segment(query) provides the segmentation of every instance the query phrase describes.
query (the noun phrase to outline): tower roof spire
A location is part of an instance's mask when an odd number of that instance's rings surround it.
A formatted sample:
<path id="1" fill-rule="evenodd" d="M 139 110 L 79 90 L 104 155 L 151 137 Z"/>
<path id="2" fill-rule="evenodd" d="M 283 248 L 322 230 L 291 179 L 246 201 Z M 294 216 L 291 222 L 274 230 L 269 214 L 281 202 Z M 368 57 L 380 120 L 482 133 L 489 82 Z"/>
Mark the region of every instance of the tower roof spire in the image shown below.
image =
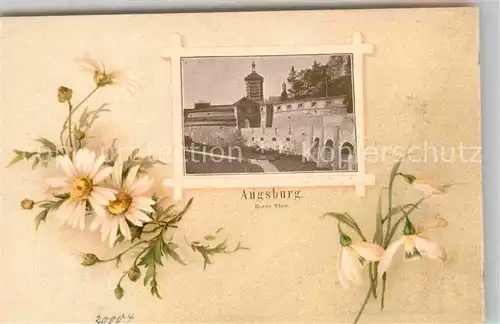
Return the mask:
<path id="1" fill-rule="evenodd" d="M 255 62 L 253 59 L 252 64 L 252 72 L 255 72 L 256 67 Z"/>

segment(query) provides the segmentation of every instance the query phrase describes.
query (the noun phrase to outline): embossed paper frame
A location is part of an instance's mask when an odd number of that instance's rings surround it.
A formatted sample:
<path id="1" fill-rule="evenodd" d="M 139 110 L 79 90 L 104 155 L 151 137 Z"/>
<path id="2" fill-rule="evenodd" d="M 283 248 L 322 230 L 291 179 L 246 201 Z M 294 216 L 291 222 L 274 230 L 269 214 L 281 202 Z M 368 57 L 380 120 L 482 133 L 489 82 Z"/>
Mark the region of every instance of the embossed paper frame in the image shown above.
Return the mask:
<path id="1" fill-rule="evenodd" d="M 366 186 L 373 185 L 375 181 L 374 175 L 366 173 L 365 148 L 365 139 L 363 73 L 363 65 L 364 55 L 372 53 L 375 46 L 363 42 L 361 33 L 357 32 L 353 34 L 351 42 L 346 44 L 270 46 L 237 47 L 233 46 L 211 47 L 190 47 L 185 45 L 181 34 L 172 34 L 170 47 L 161 57 L 170 62 L 171 82 L 172 132 L 173 145 L 172 150 L 173 176 L 163 181 L 166 187 L 172 188 L 174 201 L 182 199 L 184 189 L 195 189 L 208 188 L 212 189 L 231 188 L 258 188 L 281 187 L 289 188 L 312 187 L 332 187 L 343 186 L 354 187 L 357 195 L 364 196 Z M 352 54 L 353 95 L 355 114 L 355 132 L 357 155 L 357 171 L 342 172 L 294 173 L 282 173 L 264 174 L 254 173 L 250 174 L 218 175 L 185 175 L 183 132 L 182 81 L 181 62 L 183 58 L 198 57 L 213 57 L 283 55 L 320 55 L 323 54 Z"/>

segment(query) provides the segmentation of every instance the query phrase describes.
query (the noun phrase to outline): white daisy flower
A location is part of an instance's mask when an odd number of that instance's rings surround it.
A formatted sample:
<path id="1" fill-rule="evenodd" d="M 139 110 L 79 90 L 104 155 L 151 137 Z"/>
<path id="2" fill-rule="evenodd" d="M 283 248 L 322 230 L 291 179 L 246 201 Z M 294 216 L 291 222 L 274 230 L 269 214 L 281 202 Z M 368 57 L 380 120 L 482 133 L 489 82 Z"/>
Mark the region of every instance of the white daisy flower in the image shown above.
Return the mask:
<path id="1" fill-rule="evenodd" d="M 374 262 L 380 260 L 384 253 L 383 248 L 378 245 L 366 242 L 360 242 L 352 243 L 351 238 L 341 232 L 341 240 L 342 250 L 341 248 L 337 269 L 340 283 L 346 290 L 351 282 L 356 285 L 360 285 L 362 282 L 362 271 L 368 262 Z"/>
<path id="2" fill-rule="evenodd" d="M 131 240 L 131 233 L 129 223 L 137 226 L 142 227 L 144 223 L 152 221 L 145 213 L 155 212 L 151 206 L 155 204 L 155 202 L 148 193 L 153 184 L 153 180 L 146 176 L 138 176 L 139 166 L 132 167 L 124 179 L 123 159 L 119 156 L 115 163 L 111 177 L 111 185 L 116 191 L 116 199 L 109 202 L 105 209 L 105 213 L 97 216 L 91 226 L 91 231 L 100 228 L 101 238 L 104 241 L 108 240 L 111 247 L 116 241 L 119 231 L 127 240 Z"/>
<path id="3" fill-rule="evenodd" d="M 88 204 L 97 215 L 104 215 L 104 208 L 110 200 L 115 200 L 115 191 L 100 185 L 112 172 L 112 167 L 102 167 L 105 160 L 104 155 L 97 157 L 95 153 L 87 149 L 82 149 L 73 154 L 73 159 L 66 155 L 56 157 L 57 166 L 62 169 L 65 175 L 64 177 L 57 177 L 48 179 L 49 191 L 54 194 L 62 194 L 69 193 L 69 197 L 57 210 L 56 215 L 56 219 L 60 221 L 61 225 L 68 224 L 74 228 L 79 227 L 82 231 L 85 227 L 85 218 Z"/>
<path id="4" fill-rule="evenodd" d="M 405 223 L 404 236 L 391 244 L 384 253 L 384 255 L 379 264 L 379 273 L 382 274 L 386 272 L 390 265 L 395 254 L 403 244 L 405 249 L 404 258 L 405 261 L 420 260 L 423 256 L 432 259 L 446 260 L 446 252 L 436 243 L 420 235 L 431 229 L 441 227 L 447 227 L 447 221 L 441 218 L 433 218 L 421 223 L 416 230 L 410 222 Z"/>
<path id="5" fill-rule="evenodd" d="M 103 62 L 98 58 L 85 53 L 83 57 L 75 59 L 76 61 L 81 63 L 81 67 L 86 71 L 92 73 L 95 84 L 98 88 L 115 85 L 126 85 L 130 87 L 137 87 L 137 83 L 129 78 L 127 76 L 124 70 L 116 70 L 108 71 Z"/>

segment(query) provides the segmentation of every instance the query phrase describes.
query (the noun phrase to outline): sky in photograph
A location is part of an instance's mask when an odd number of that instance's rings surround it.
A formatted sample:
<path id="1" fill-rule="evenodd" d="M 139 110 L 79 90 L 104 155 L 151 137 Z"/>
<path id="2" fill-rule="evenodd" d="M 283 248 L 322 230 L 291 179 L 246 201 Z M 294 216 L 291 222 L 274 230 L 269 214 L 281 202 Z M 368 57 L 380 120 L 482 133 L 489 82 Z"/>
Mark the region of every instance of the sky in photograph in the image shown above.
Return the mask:
<path id="1" fill-rule="evenodd" d="M 282 91 L 282 84 L 287 78 L 292 66 L 297 70 L 310 68 L 315 60 L 319 63 L 326 63 L 331 55 L 316 55 L 312 56 L 281 56 L 247 57 L 231 57 L 191 58 L 183 59 L 182 65 L 183 89 L 183 108 L 193 108 L 194 102 L 200 100 L 209 101 L 213 104 L 231 104 L 245 96 L 245 86 L 244 77 L 252 71 L 252 61 L 255 61 L 257 73 L 264 77 L 264 98 L 271 96 L 279 96 Z"/>

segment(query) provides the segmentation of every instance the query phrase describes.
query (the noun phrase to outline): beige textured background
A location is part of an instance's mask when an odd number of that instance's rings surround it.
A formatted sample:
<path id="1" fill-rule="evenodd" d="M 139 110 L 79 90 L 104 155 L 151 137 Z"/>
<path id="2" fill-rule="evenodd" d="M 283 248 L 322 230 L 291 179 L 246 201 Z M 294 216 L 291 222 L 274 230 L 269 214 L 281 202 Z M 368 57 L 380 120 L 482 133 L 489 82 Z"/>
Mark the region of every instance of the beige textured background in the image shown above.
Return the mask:
<path id="1" fill-rule="evenodd" d="M 375 53 L 365 59 L 366 146 L 381 150 L 385 147 L 432 145 L 443 149 L 447 160 L 455 146 L 455 162 L 406 163 L 404 169 L 418 175 L 437 178 L 443 182 L 463 182 L 447 195 L 430 200 L 418 213 L 419 217 L 441 215 L 449 220 L 449 227 L 430 235 L 448 249 L 448 263 L 426 261 L 404 264 L 399 256 L 389 280 L 386 310 L 380 314 L 377 302 L 369 305 L 361 322 L 368 323 L 478 323 L 483 321 L 482 228 L 480 164 L 460 161 L 458 146 L 480 147 L 480 110 L 478 50 L 478 11 L 473 8 L 450 9 L 194 14 L 83 17 L 57 17 L 4 19 L 2 25 L 1 165 L 6 165 L 13 149 L 33 148 L 32 139 L 41 135 L 57 141 L 65 110 L 55 99 L 58 85 L 72 86 L 80 97 L 93 86 L 91 78 L 78 70 L 72 59 L 86 51 L 101 58 L 111 66 L 130 67 L 131 76 L 142 86 L 131 94 L 122 89 L 106 89 L 92 99 L 91 103 L 111 102 L 113 111 L 98 122 L 99 144 L 120 135 L 121 146 L 138 146 L 151 153 L 167 152 L 170 144 L 169 65 L 159 57 L 168 46 L 171 32 L 181 32 L 191 46 L 326 44 L 348 42 L 354 31 L 362 31 L 365 41 L 375 45 Z M 126 294 L 122 301 L 114 300 L 113 289 L 120 274 L 112 264 L 86 269 L 78 268 L 75 250 L 111 255 L 95 236 L 66 230 L 57 232 L 48 224 L 35 234 L 33 220 L 36 214 L 19 209 L 19 201 L 25 197 L 39 198 L 43 185 L 42 177 L 54 171 L 40 169 L 33 172 L 28 165 L 20 164 L 10 169 L 1 168 L 0 261 L 0 322 L 5 323 L 29 323 L 94 322 L 95 316 L 134 312 L 137 323 L 184 322 L 247 322 L 342 323 L 352 321 L 366 292 L 366 287 L 344 291 L 337 281 L 336 264 L 339 251 L 335 221 L 318 218 L 326 211 L 348 211 L 358 219 L 368 236 L 372 235 L 378 189 L 386 183 L 392 159 L 368 162 L 368 172 L 376 175 L 377 185 L 368 189 L 366 198 L 357 197 L 353 189 L 317 188 L 304 190 L 302 201 L 290 201 L 285 209 L 255 210 L 252 202 L 240 200 L 241 190 L 200 190 L 188 192 L 196 199 L 180 231 L 193 237 L 225 225 L 229 237 L 242 240 L 252 250 L 214 258 L 215 263 L 204 272 L 198 255 L 183 253 L 190 265 L 185 267 L 169 262 L 161 272 L 160 290 L 165 299 L 157 300 L 140 284 L 124 283 Z M 399 202 L 419 198 L 418 193 L 398 185 Z M 168 175 L 171 170 L 167 167 L 157 174 Z"/>

